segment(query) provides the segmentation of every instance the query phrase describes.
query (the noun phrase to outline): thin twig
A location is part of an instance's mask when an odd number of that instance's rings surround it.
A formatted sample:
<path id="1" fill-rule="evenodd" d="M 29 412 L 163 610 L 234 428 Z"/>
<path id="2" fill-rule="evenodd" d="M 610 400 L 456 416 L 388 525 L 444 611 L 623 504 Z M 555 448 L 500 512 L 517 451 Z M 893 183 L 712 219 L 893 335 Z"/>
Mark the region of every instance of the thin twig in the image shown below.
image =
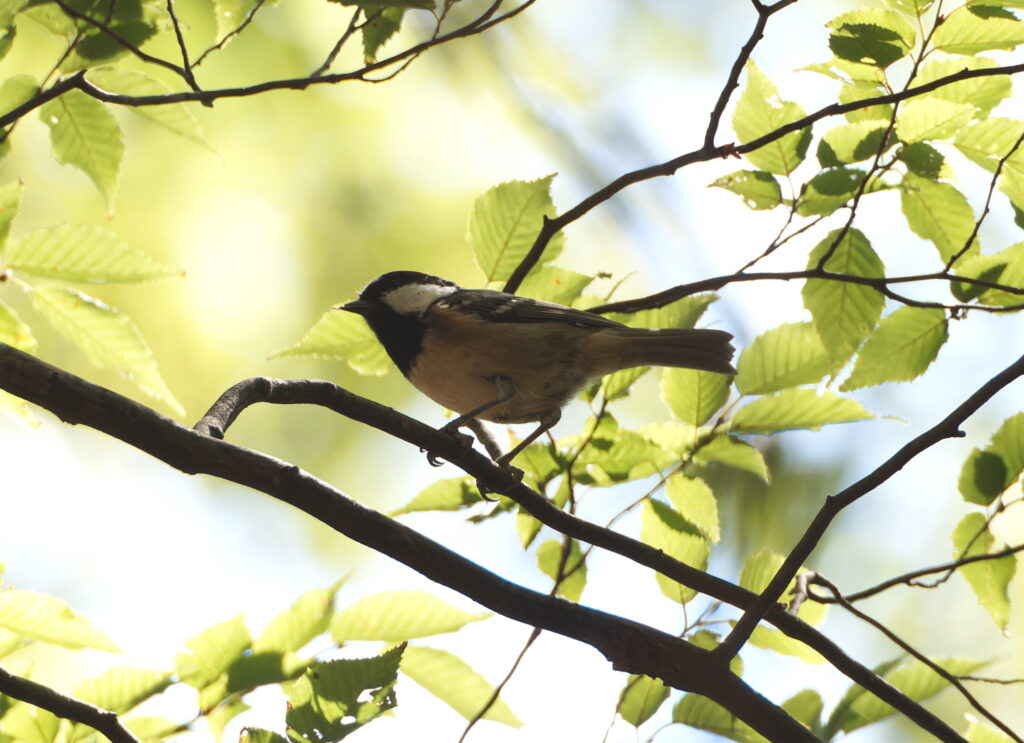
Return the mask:
<path id="1" fill-rule="evenodd" d="M 194 76 L 189 59 L 186 43 L 175 11 L 173 5 L 173 0 L 166 0 L 166 5 L 167 11 L 171 19 L 176 39 L 182 59 L 182 73 L 186 82 L 192 90 L 196 91 L 201 90 Z M 213 105 L 208 102 L 207 105 Z"/>
<path id="2" fill-rule="evenodd" d="M 362 8 L 357 6 L 350 19 L 346 29 L 334 45 L 324 60 L 310 75 L 310 77 L 318 77 L 328 70 L 333 64 L 338 55 L 345 44 L 357 28 L 359 18 L 362 12 Z M 367 23 L 382 13 L 384 8 L 380 8 L 374 15 L 367 19 Z"/>
<path id="3" fill-rule="evenodd" d="M 227 33 L 219 40 L 203 51 L 197 58 L 192 67 L 193 69 L 201 64 L 210 54 L 223 48 L 230 40 L 238 35 L 243 31 L 251 24 L 259 10 L 265 6 L 266 0 L 257 0 L 249 10 L 241 23 L 233 29 Z"/>

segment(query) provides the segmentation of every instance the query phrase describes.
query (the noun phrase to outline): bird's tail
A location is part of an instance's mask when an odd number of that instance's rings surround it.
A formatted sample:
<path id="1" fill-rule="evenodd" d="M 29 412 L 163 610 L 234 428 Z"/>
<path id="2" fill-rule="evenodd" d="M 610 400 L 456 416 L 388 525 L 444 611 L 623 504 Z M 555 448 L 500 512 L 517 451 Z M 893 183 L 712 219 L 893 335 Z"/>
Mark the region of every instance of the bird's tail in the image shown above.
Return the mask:
<path id="1" fill-rule="evenodd" d="M 622 356 L 631 360 L 631 365 L 681 367 L 733 375 L 737 372 L 731 363 L 734 351 L 731 341 L 732 335 L 726 331 L 711 329 L 655 329 L 623 328 L 616 330 L 616 335 L 627 344 L 626 352 Z"/>

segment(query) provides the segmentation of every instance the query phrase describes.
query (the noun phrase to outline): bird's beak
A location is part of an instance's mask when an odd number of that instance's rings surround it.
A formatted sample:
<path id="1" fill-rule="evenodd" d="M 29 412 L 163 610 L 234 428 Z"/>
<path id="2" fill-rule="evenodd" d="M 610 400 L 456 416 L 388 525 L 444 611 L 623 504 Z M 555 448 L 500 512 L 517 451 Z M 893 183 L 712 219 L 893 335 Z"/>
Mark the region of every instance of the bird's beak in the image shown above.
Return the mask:
<path id="1" fill-rule="evenodd" d="M 361 300 L 356 300 L 337 306 L 333 309 L 338 309 L 350 312 L 364 316 L 368 314 L 371 308 L 371 303 Z"/>

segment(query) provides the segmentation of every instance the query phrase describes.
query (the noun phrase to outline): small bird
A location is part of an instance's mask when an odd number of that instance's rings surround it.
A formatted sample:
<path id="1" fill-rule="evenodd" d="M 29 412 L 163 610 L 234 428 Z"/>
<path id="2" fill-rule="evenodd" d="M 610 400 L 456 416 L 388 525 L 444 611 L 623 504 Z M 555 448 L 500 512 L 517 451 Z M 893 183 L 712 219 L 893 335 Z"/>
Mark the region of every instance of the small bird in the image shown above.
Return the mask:
<path id="1" fill-rule="evenodd" d="M 733 352 L 730 333 L 712 329 L 634 329 L 599 315 L 552 303 L 485 289 L 465 289 L 440 277 L 412 271 L 394 271 L 374 279 L 361 292 L 358 299 L 337 308 L 362 315 L 397 367 L 416 388 L 438 403 L 460 415 L 441 429 L 452 433 L 476 419 L 504 423 L 538 422 L 538 427 L 510 451 L 495 460 L 503 466 L 560 420 L 562 407 L 592 381 L 614 371 L 643 366 L 683 367 L 732 375 L 737 373 L 730 362 Z"/>

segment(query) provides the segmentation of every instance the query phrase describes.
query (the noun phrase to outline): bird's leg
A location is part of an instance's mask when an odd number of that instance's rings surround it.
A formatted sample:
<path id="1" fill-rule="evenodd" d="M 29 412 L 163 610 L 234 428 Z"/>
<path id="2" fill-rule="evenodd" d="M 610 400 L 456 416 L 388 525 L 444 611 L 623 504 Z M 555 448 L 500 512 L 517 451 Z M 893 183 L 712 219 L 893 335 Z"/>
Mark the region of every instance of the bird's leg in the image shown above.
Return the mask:
<path id="1" fill-rule="evenodd" d="M 521 441 L 510 451 L 496 459 L 496 463 L 507 468 L 513 458 L 547 431 L 559 422 L 561 415 L 561 410 L 556 408 L 541 419 L 537 428 Z"/>
<path id="2" fill-rule="evenodd" d="M 472 444 L 473 438 L 460 433 L 458 429 L 464 425 L 468 425 L 480 414 L 509 400 L 518 393 L 518 388 L 511 379 L 498 375 L 494 380 L 497 394 L 496 398 L 461 415 L 441 427 L 441 431 L 448 433 L 461 439 L 463 444 L 463 451 L 467 450 Z M 433 466 L 439 466 L 443 463 L 439 458 L 428 452 L 427 460 Z M 487 446 L 487 442 L 483 442 L 493 459 L 494 455 Z"/>

